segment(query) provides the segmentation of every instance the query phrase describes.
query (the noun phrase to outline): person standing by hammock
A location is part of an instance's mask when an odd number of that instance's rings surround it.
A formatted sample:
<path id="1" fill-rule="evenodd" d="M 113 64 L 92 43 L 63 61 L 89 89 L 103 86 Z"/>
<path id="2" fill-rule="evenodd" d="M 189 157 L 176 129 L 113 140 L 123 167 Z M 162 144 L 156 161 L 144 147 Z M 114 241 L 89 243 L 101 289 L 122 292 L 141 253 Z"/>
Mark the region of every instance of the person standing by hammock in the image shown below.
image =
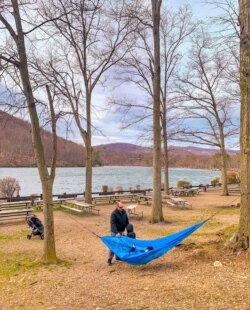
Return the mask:
<path id="1" fill-rule="evenodd" d="M 113 236 L 120 237 L 124 232 L 126 228 L 129 223 L 129 220 L 126 211 L 124 210 L 124 206 L 122 202 L 118 201 L 117 201 L 116 205 L 116 209 L 112 212 L 110 219 L 111 231 L 111 235 Z M 114 254 L 110 249 L 108 259 L 108 265 L 110 265 L 112 264 L 112 260 L 114 256 Z M 120 260 L 118 259 L 120 258 L 116 257 L 117 260 Z"/>

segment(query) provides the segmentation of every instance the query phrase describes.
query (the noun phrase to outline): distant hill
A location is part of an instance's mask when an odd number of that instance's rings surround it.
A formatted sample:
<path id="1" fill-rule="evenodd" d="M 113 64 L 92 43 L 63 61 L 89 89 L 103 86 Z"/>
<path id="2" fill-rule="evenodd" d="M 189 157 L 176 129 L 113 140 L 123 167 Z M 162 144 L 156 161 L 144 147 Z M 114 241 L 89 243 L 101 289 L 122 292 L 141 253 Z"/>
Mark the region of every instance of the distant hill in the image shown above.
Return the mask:
<path id="1" fill-rule="evenodd" d="M 31 131 L 30 123 L 12 116 L 0 111 L 0 167 L 13 167 L 36 166 L 36 163 L 34 155 L 33 146 L 32 148 L 30 129 Z M 58 151 L 57 166 L 83 166 L 84 162 L 83 158 L 84 154 L 84 148 L 80 145 L 64 139 L 62 138 L 58 138 Z M 51 156 L 51 134 L 47 131 L 41 129 L 42 133 L 42 138 L 45 148 L 45 152 L 48 163 L 49 163 Z"/>
<path id="2" fill-rule="evenodd" d="M 30 130 L 31 130 L 29 123 L 0 111 L 0 167 L 28 167 L 36 165 L 34 154 L 31 142 Z M 110 144 L 95 146 L 93 154 L 95 164 L 107 165 L 132 166 L 152 166 L 152 149 L 148 147 L 144 147 L 132 144 L 124 143 L 114 143 Z M 217 168 L 218 163 L 213 163 L 212 155 L 218 152 L 217 150 L 205 148 L 172 146 L 169 153 L 169 162 L 171 167 L 206 168 Z M 58 140 L 58 153 L 57 166 L 67 167 L 84 166 L 84 150 L 83 146 L 59 137 Z M 45 147 L 45 152 L 48 163 L 48 165 L 51 157 L 51 134 L 47 131 L 41 129 L 43 142 Z M 235 168 L 237 164 L 236 156 L 231 151 L 231 156 L 230 167 Z"/>
<path id="3" fill-rule="evenodd" d="M 95 149 L 106 150 L 106 151 L 110 150 L 117 152 L 125 152 L 129 153 L 140 152 L 149 152 L 153 151 L 148 147 L 144 147 L 132 144 L 126 143 L 112 143 L 110 144 L 100 145 L 95 147 Z"/>
<path id="4" fill-rule="evenodd" d="M 179 149 L 179 151 L 186 152 L 194 154 L 205 155 L 212 155 L 216 153 L 218 153 L 218 149 L 207 148 L 193 147 L 195 146 L 179 147 L 173 146 L 170 148 L 177 150 Z M 228 150 L 228 153 L 231 154 L 236 154 L 240 151 L 232 150 Z"/>

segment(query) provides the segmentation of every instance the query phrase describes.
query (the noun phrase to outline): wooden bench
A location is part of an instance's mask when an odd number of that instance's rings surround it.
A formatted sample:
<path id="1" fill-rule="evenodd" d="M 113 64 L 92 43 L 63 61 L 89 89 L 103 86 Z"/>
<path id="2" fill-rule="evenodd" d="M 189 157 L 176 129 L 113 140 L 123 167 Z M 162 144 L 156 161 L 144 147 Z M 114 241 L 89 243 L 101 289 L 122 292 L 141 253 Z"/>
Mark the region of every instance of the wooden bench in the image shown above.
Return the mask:
<path id="1" fill-rule="evenodd" d="M 165 199 L 164 202 L 169 205 L 172 206 L 177 207 L 175 206 L 184 207 L 190 206 L 192 210 L 192 204 L 191 204 L 185 200 L 181 198 L 173 197 L 168 198 L 170 199 Z"/>
<path id="2" fill-rule="evenodd" d="M 142 220 L 143 216 L 143 211 L 139 211 L 135 209 L 137 209 L 137 205 L 130 205 L 125 208 L 128 210 L 129 217 L 137 217 L 139 219 L 141 218 Z"/>
<path id="3" fill-rule="evenodd" d="M 109 203 L 107 204 L 113 203 L 117 200 L 117 196 L 115 195 L 99 195 L 101 196 L 92 197 L 92 200 L 94 204 L 97 204 L 98 202 L 105 203 L 103 202 Z"/>
<path id="4" fill-rule="evenodd" d="M 62 198 L 60 199 L 54 199 L 52 202 L 53 206 L 56 205 L 60 205 L 62 204 L 67 200 Z M 34 205 L 40 209 L 42 209 L 43 205 L 43 200 L 36 200 L 34 203 Z"/>
<path id="5" fill-rule="evenodd" d="M 64 204 L 61 205 L 61 207 L 74 211 L 81 213 L 85 212 L 90 213 L 96 212 L 99 215 L 100 210 L 96 208 L 91 204 L 76 202 L 70 202 L 71 206 Z"/>
<path id="6" fill-rule="evenodd" d="M 26 208 L 31 207 L 31 202 L 30 200 L 28 201 L 12 202 L 8 202 L 0 203 L 0 210 L 9 210 L 22 208 L 23 210 L 24 206 Z"/>
<path id="7" fill-rule="evenodd" d="M 139 195 L 137 194 L 115 194 L 115 199 L 117 200 L 126 201 L 124 200 L 129 201 L 131 201 L 129 202 L 136 201 L 136 203 L 139 199 Z"/>
<path id="8" fill-rule="evenodd" d="M 61 205 L 61 207 L 69 210 L 81 213 L 83 213 L 83 210 L 78 209 L 71 207 L 70 207 L 66 205 Z"/>
<path id="9" fill-rule="evenodd" d="M 240 196 L 241 194 L 240 189 L 228 189 L 229 195 L 236 196 Z"/>
<path id="10" fill-rule="evenodd" d="M 28 208 L 26 209 L 16 209 L 10 210 L 0 211 L 0 220 L 11 219 L 19 218 L 21 217 L 25 217 L 25 218 L 33 212 L 33 210 L 32 208 Z"/>
<path id="11" fill-rule="evenodd" d="M 175 204 L 169 200 L 165 201 L 165 203 L 171 206 L 176 206 L 176 204 Z"/>
<path id="12" fill-rule="evenodd" d="M 139 195 L 141 196 L 138 196 L 138 203 L 146 203 L 147 205 L 152 202 L 152 196 L 143 195 Z"/>

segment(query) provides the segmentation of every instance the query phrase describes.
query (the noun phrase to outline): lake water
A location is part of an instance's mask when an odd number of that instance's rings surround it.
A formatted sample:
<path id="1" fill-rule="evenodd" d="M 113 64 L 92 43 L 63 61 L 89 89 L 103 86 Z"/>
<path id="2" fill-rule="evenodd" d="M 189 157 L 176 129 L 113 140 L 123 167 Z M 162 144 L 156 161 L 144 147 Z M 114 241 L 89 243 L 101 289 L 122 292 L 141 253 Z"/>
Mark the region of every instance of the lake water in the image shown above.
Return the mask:
<path id="1" fill-rule="evenodd" d="M 109 166 L 103 167 L 93 167 L 93 192 L 98 192 L 102 191 L 102 186 L 107 185 L 115 190 L 117 186 L 122 186 L 123 190 L 128 190 L 131 186 L 134 190 L 137 185 L 142 189 L 152 188 L 152 179 L 153 171 L 152 167 L 131 167 Z M 53 194 L 72 193 L 81 193 L 84 191 L 85 179 L 85 168 L 72 168 L 57 168 Z M 42 191 L 37 168 L 0 168 L 0 179 L 7 177 L 13 177 L 17 179 L 21 187 L 20 194 L 22 196 L 33 194 L 40 194 Z M 189 181 L 193 185 L 206 184 L 210 184 L 211 180 L 220 175 L 220 171 L 215 171 L 203 169 L 170 168 L 170 186 L 176 186 L 178 181 L 184 179 Z"/>

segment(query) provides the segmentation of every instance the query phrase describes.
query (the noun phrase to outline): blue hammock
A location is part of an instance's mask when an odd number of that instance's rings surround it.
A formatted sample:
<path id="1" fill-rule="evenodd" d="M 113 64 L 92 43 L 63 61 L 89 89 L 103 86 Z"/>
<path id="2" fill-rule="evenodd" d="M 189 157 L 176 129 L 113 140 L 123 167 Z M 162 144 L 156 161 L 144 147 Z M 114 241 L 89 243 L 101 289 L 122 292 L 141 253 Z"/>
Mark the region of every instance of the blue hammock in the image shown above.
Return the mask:
<path id="1" fill-rule="evenodd" d="M 123 261 L 130 264 L 135 265 L 140 265 L 145 264 L 163 255 L 182 241 L 204 224 L 207 220 L 198 223 L 185 229 L 178 232 L 162 238 L 151 240 L 142 240 L 129 238 L 125 236 L 122 236 L 118 238 L 113 236 L 105 236 L 101 237 L 102 242 Z"/>

